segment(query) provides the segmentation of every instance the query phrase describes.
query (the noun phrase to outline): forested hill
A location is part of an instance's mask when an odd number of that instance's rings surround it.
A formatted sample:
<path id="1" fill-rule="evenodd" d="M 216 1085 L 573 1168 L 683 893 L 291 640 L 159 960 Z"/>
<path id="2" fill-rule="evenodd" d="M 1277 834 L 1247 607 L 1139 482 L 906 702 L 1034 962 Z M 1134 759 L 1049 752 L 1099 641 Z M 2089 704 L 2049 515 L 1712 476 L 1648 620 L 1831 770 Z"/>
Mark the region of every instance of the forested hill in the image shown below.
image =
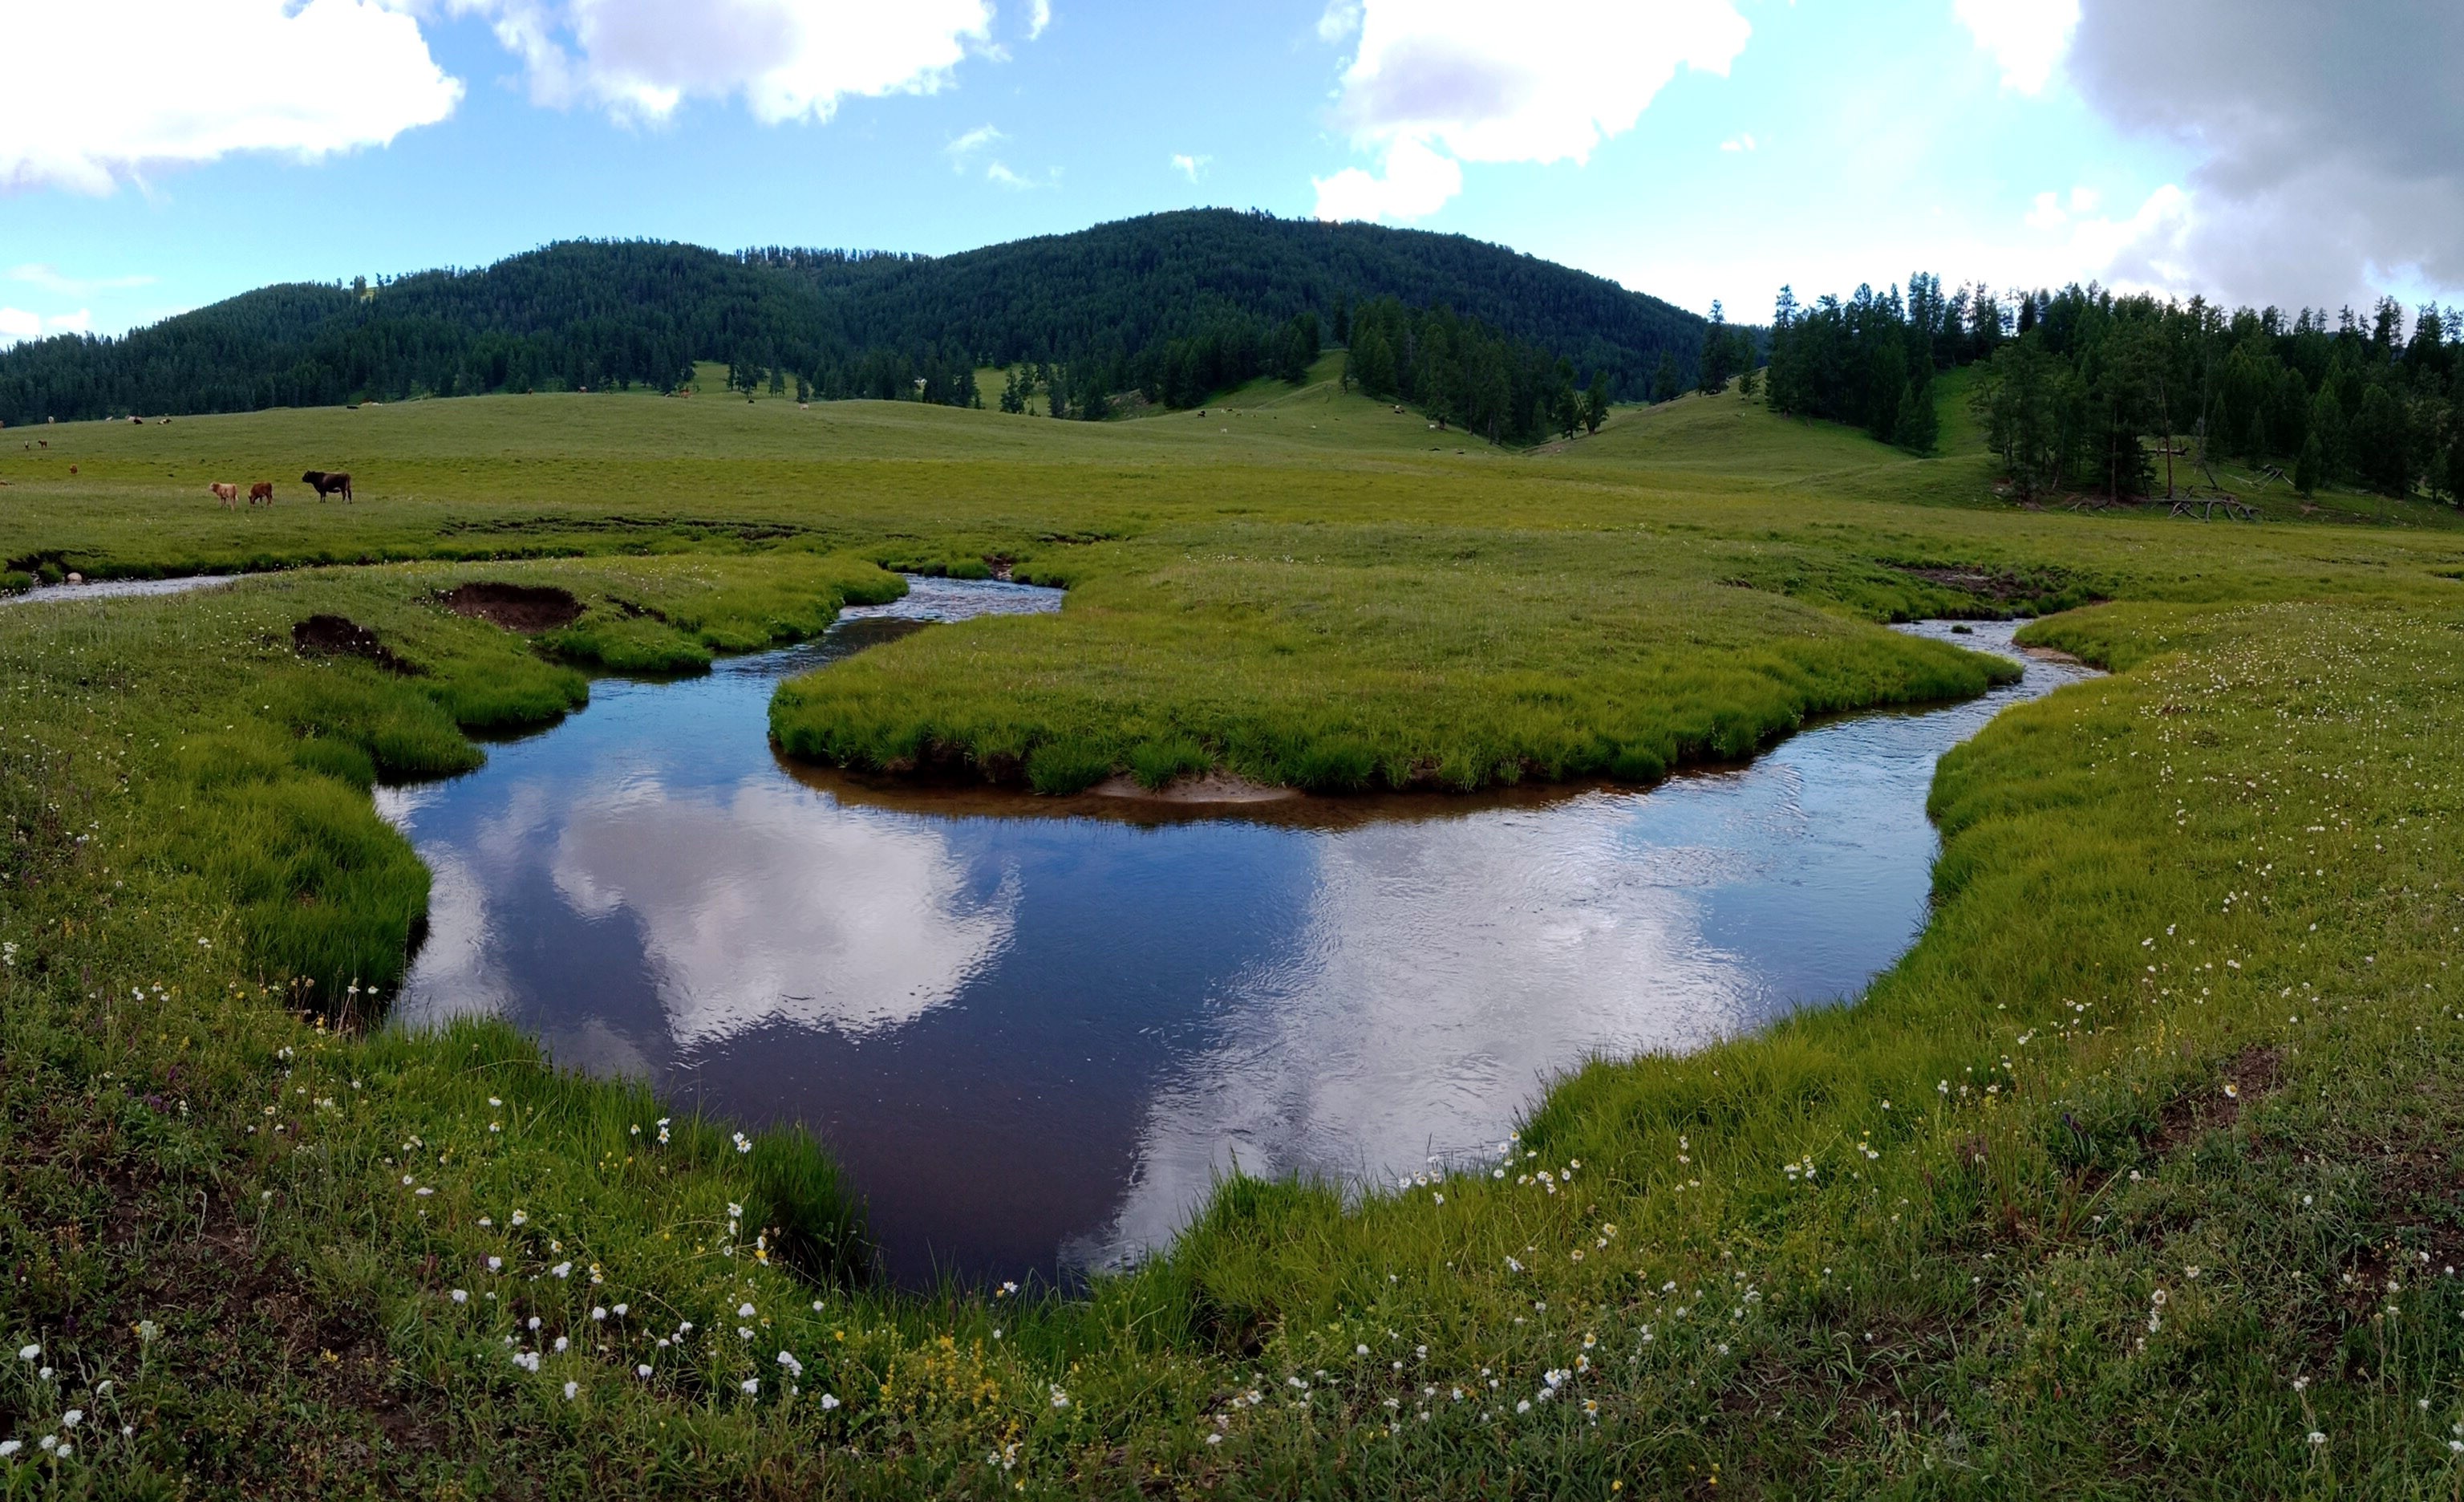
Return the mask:
<path id="1" fill-rule="evenodd" d="M 1141 392 L 1181 406 L 1237 381 L 1279 369 L 1346 331 L 1352 307 L 1389 298 L 1412 309 L 1446 306 L 1526 366 L 1543 360 L 1623 397 L 1642 395 L 1664 351 L 1690 373 L 1705 326 L 1696 316 L 1590 275 L 1465 237 L 1217 210 L 1152 215 L 942 257 L 770 248 L 727 254 L 691 246 L 636 241 L 559 243 L 473 271 L 430 271 L 363 285 L 291 284 L 261 289 L 112 340 L 68 335 L 0 351 L 0 419 L 12 424 L 131 413 L 183 413 L 508 390 L 676 384 L 697 361 L 728 362 L 742 377 L 816 394 L 972 402 L 974 367 L 1023 362 L 1062 369 L 1072 392 Z"/>

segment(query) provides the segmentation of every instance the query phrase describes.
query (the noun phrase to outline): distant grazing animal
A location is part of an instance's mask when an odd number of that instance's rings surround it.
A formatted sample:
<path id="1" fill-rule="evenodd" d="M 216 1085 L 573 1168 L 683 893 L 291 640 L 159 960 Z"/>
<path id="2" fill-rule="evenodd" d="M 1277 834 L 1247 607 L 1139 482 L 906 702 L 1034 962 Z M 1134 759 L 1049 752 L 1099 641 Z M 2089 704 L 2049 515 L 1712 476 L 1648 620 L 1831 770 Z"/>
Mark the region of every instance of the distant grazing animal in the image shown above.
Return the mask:
<path id="1" fill-rule="evenodd" d="M 274 488 L 271 482 L 256 482 L 252 485 L 248 495 L 249 503 L 253 506 L 260 502 L 270 505 L 274 498 Z"/>
<path id="2" fill-rule="evenodd" d="M 333 473 L 310 471 L 303 474 L 302 481 L 315 489 L 320 501 L 332 494 L 340 493 L 347 502 L 353 500 L 350 475 L 343 472 Z"/>
<path id="3" fill-rule="evenodd" d="M 212 482 L 209 487 L 212 494 L 224 507 L 229 508 L 234 506 L 238 494 L 238 490 L 235 484 L 224 482 Z"/>

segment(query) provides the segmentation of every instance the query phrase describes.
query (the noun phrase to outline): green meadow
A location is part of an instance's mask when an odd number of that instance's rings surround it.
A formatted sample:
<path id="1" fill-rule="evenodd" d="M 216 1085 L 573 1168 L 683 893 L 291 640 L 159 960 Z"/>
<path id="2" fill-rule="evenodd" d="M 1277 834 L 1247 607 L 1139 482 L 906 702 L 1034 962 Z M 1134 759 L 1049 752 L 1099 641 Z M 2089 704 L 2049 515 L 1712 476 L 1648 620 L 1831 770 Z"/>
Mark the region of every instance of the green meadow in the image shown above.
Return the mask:
<path id="1" fill-rule="evenodd" d="M 0 1253 L 11 1274 L 0 1302 L 0 1488 L 13 1495 L 2433 1496 L 2464 1486 L 2464 1180 L 2452 1150 L 2463 1122 L 2464 525 L 2426 502 L 2257 492 L 2261 523 L 2003 501 L 1950 379 L 1944 457 L 1922 459 L 1727 395 L 1617 412 L 1598 435 L 1506 453 L 1338 389 L 1331 365 L 1206 409 L 1090 424 L 919 406 L 605 394 L 501 397 L 0 432 L 0 552 L 15 570 L 251 576 L 193 596 L 0 607 Z M 793 754 L 1053 791 L 1217 769 L 1325 793 L 1600 775 L 1646 782 L 1687 761 L 1742 756 L 1819 714 L 1978 694 L 2010 667 L 1883 629 L 1918 615 L 2033 615 L 2023 638 L 2110 673 L 2006 713 L 1941 765 L 1931 806 L 1945 841 L 1925 935 L 1862 998 L 1689 1056 L 1595 1060 L 1536 1098 L 1509 1162 L 1400 1187 L 1231 1181 L 1171 1248 L 1081 1292 L 869 1287 L 855 1197 L 808 1138 L 681 1115 L 634 1085 L 571 1076 L 498 1024 L 410 1035 L 381 1017 L 426 908 L 427 872 L 369 803 L 371 785 L 473 766 L 480 740 L 583 709 L 595 673 L 671 673 L 821 630 L 842 605 L 894 597 L 901 569 L 1066 584 L 1061 615 L 935 627 L 781 688 L 772 730 Z M 525 635 L 448 607 L 468 583 L 565 590 L 570 618 Z M 297 629 L 329 615 L 363 630 L 378 652 L 301 651 Z M 317 503 L 294 475 L 347 468 L 360 499 Z M 273 507 L 223 509 L 208 484 L 275 480 Z"/>

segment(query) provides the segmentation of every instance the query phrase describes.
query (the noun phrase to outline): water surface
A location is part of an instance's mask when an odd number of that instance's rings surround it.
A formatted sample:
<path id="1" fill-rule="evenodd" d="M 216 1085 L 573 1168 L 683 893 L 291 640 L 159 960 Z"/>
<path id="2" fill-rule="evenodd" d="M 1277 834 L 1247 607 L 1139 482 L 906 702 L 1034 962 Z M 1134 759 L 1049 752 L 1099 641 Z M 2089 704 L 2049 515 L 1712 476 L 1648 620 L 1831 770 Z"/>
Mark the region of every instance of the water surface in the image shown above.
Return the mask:
<path id="1" fill-rule="evenodd" d="M 1551 1077 L 1591 1054 L 1688 1048 L 1856 991 L 1904 950 L 1924 922 L 1936 836 L 1923 811 L 1935 760 L 2010 702 L 2049 692 L 2082 670 L 2030 661 L 2024 682 L 1958 706 L 1838 719 L 1796 735 L 1749 765 L 1682 776 L 1655 787 L 1291 802 L 1211 818 L 1133 805 L 881 788 L 781 761 L 766 743 L 766 705 L 777 681 L 940 614 L 1051 607 L 1056 592 L 924 581 L 907 601 L 851 616 L 814 645 L 723 662 L 709 676 L 666 683 L 601 681 L 586 711 L 541 734 L 492 748 L 488 765 L 464 777 L 379 794 L 435 874 L 429 933 L 396 1008 L 406 1024 L 496 1011 L 541 1037 L 562 1063 L 649 1077 L 662 1089 L 751 1123 L 800 1118 L 825 1137 L 863 1192 L 893 1276 L 1051 1274 L 1162 1243 L 1224 1167 L 1373 1179 L 1499 1142 Z M 1979 627 L 1948 640 L 2008 653 L 2010 626 Z"/>
<path id="2" fill-rule="evenodd" d="M 121 598 L 169 595 L 227 585 L 235 581 L 237 575 L 204 575 L 156 579 L 130 579 L 99 580 L 37 586 L 13 593 L 0 594 L 0 606 L 47 603 L 69 600 Z"/>

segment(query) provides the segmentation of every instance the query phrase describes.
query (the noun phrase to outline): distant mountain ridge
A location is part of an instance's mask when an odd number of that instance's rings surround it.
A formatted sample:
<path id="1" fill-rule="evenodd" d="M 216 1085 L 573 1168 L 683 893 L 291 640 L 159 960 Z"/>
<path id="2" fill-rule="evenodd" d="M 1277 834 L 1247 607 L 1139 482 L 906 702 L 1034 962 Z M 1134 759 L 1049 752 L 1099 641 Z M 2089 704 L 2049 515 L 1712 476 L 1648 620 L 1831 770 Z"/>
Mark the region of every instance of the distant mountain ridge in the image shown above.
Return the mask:
<path id="1" fill-rule="evenodd" d="M 113 339 L 65 335 L 0 351 L 0 419 L 12 424 L 137 413 L 190 413 L 431 395 L 677 382 L 696 361 L 723 361 L 827 396 L 885 395 L 967 401 L 977 364 L 1068 364 L 1081 384 L 1182 391 L 1270 368 L 1278 342 L 1309 319 L 1340 338 L 1351 306 L 1390 297 L 1415 308 L 1441 305 L 1626 396 L 1641 396 L 1664 350 L 1689 374 L 1705 327 L 1697 316 L 1606 279 L 1468 237 L 1213 210 L 1155 214 L 942 256 L 765 248 L 727 254 L 690 245 L 642 241 L 561 241 L 473 271 L 434 270 L 355 287 L 299 283 L 268 286 Z"/>

